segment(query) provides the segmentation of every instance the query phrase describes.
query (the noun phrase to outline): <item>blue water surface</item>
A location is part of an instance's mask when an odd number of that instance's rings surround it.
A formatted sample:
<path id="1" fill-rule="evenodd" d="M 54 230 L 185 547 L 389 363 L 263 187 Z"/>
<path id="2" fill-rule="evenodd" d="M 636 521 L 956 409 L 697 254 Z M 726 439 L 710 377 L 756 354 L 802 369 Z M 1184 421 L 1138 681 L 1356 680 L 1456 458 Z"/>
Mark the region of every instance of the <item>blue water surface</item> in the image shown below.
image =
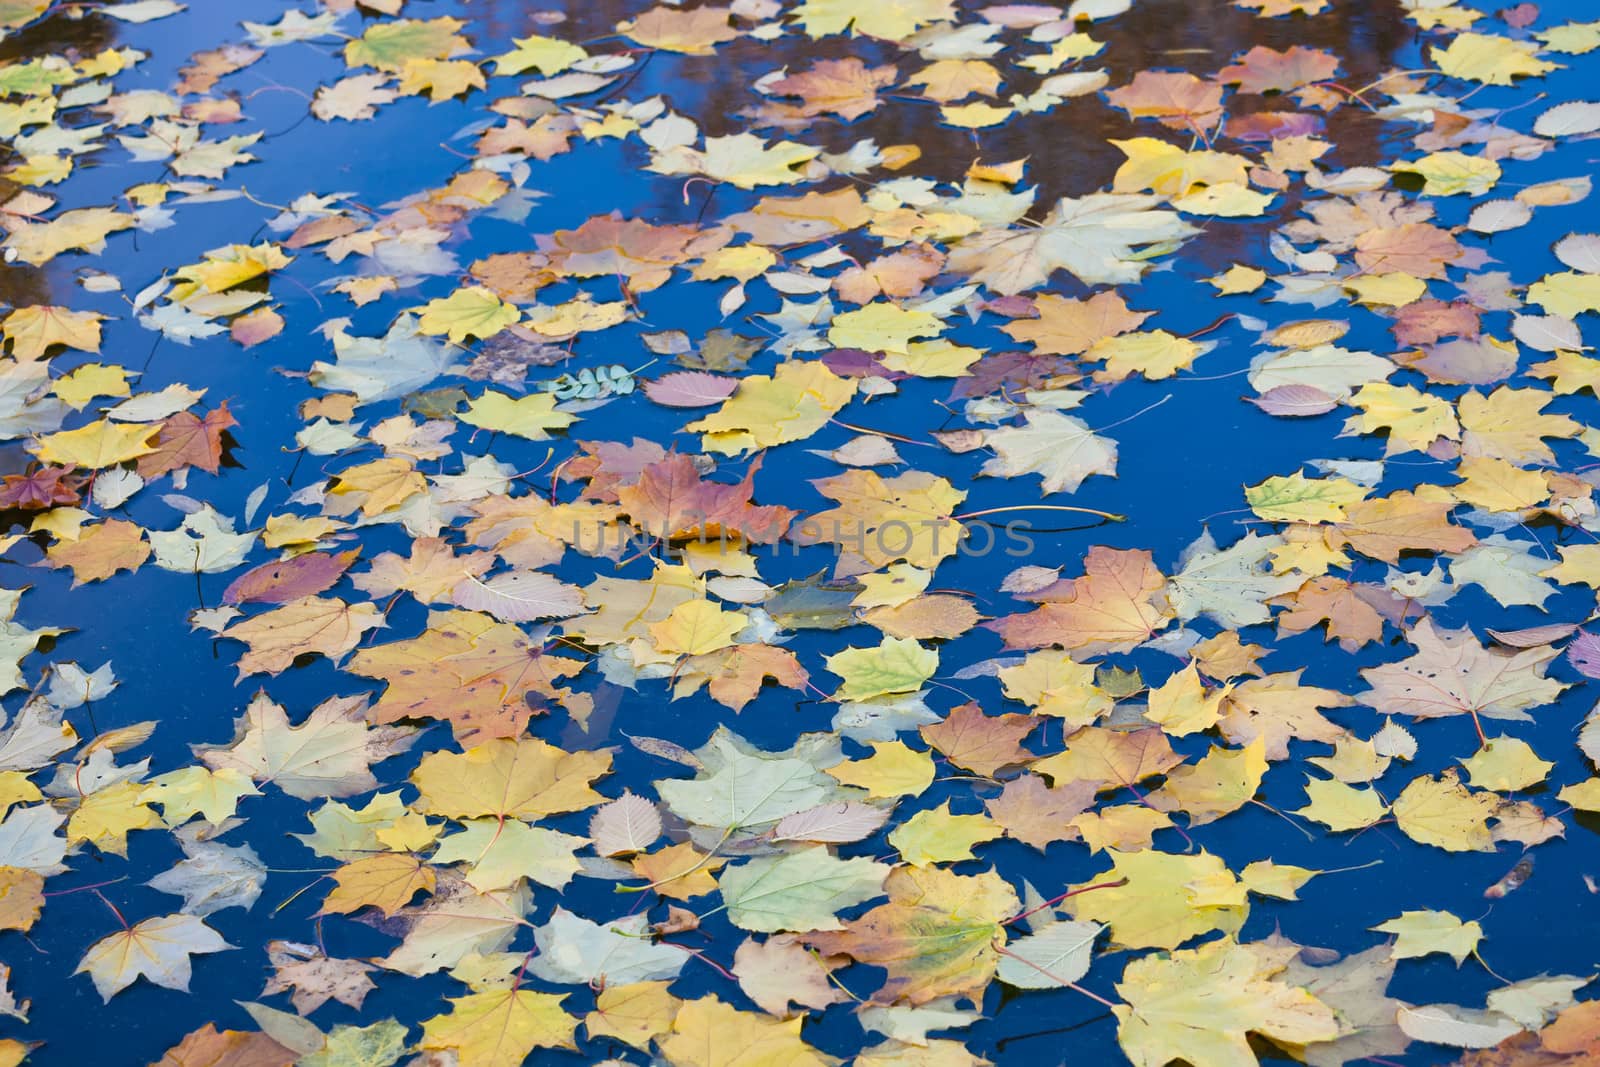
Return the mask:
<path id="1" fill-rule="evenodd" d="M 332 956 L 383 956 L 394 939 L 354 921 L 316 919 L 325 862 L 288 835 L 308 831 L 305 804 L 272 789 L 244 803 L 247 824 L 224 840 L 249 843 L 274 870 L 256 907 L 221 911 L 207 919 L 238 951 L 197 958 L 189 997 L 140 982 L 103 1005 L 87 977 L 70 975 L 86 946 L 117 928 L 92 883 L 130 920 L 172 912 L 177 901 L 142 884 L 182 857 L 169 833 L 133 833 L 126 860 L 85 850 L 74 856 L 33 932 L 4 935 L 13 989 L 33 1002 L 29 1026 L 0 1020 L 0 1032 L 47 1042 L 29 1061 L 49 1065 L 150 1063 L 200 1024 L 253 1029 L 238 1001 L 260 1000 L 267 940 L 322 941 Z M 1019 610 L 997 586 L 1020 561 L 1075 573 L 1089 545 L 1150 549 L 1165 571 L 1205 528 L 1226 544 L 1248 529 L 1242 489 L 1316 458 L 1380 459 L 1382 439 L 1338 436 L 1344 413 L 1282 420 L 1241 401 L 1256 334 L 1231 321 L 1206 336 L 1219 343 L 1193 370 L 1166 381 L 1129 380 L 1093 397 L 1081 414 L 1119 442 L 1118 477 L 1091 479 L 1069 502 L 1126 515 L 1113 525 L 1047 514 L 1031 557 L 961 555 L 939 570 L 937 586 L 971 591 L 985 616 Z M 1260 858 L 1317 869 L 1375 866 L 1312 880 L 1296 903 L 1254 899 L 1241 940 L 1272 935 L 1352 953 L 1382 942 L 1369 928 L 1408 909 L 1442 909 L 1484 923 L 1483 958 L 1505 979 L 1600 971 L 1600 901 L 1583 879 L 1600 873 L 1592 818 L 1573 817 L 1566 837 L 1538 847 L 1535 877 L 1492 909 L 1481 894 L 1517 861 L 1518 846 L 1460 855 L 1418 845 L 1387 824 L 1356 835 L 1308 834 L 1271 810 L 1252 805 L 1193 834 L 1233 869 Z M 327 125 L 306 116 L 306 94 L 346 73 L 333 45 L 283 46 L 222 84 L 243 97 L 245 121 L 225 132 L 264 130 L 256 163 L 232 171 L 223 186 L 247 188 L 251 199 L 181 206 L 171 229 L 115 236 L 93 265 L 120 276 L 126 294 L 223 243 L 265 240 L 263 220 L 301 194 L 344 192 L 374 207 L 444 184 L 462 167 L 485 95 L 436 104 L 405 97 L 368 122 Z M 227 743 L 236 718 L 259 687 L 298 717 L 328 696 L 370 692 L 373 686 L 320 658 L 273 677 L 237 678 L 238 646 L 190 630 L 188 611 L 216 604 L 230 575 L 192 577 L 152 567 L 71 590 L 69 572 L 25 566 L 40 554 L 23 546 L 0 575 L 8 586 L 31 585 L 18 621 L 75 628 L 56 642 L 51 658 L 113 666 L 122 684 L 110 698 L 69 716 L 83 734 L 155 718 L 162 725 L 140 751 L 159 772 L 192 762 L 188 745 Z M 141 390 L 186 382 L 237 415 L 231 462 L 217 477 L 193 471 L 184 493 L 237 517 L 257 486 L 269 486 L 263 516 L 324 475 L 321 460 L 286 451 L 303 422 L 296 408 L 316 392 L 299 375 L 331 352 L 317 325 L 347 315 L 355 335 L 381 335 L 398 309 L 450 293 L 459 280 L 444 276 L 360 309 L 317 284 L 347 270 L 305 254 L 271 291 L 288 326 L 279 337 L 246 352 L 223 336 L 183 347 L 138 327 L 120 294 L 86 295 L 74 280 L 87 258 L 67 255 L 40 269 L 8 268 L 8 300 L 95 308 L 108 315 L 102 359 L 142 370 Z M 605 692 L 587 735 L 559 714 L 533 720 L 533 734 L 570 747 L 617 746 L 608 796 L 683 771 L 628 744 L 626 736 L 649 735 L 696 747 L 722 722 L 769 750 L 831 725 L 831 706 L 771 687 L 736 717 L 703 694 L 670 703 L 662 683 L 609 687 L 589 671 L 575 686 Z M 542 193 L 523 222 L 478 217 L 455 252 L 463 264 L 612 210 L 658 222 L 695 220 L 705 191 L 646 171 L 638 143 L 603 141 L 535 165 L 530 187 Z M 1251 44 L 1304 41 L 1312 20 L 1253 20 L 1223 4 L 1154 0 L 1105 25 L 1122 85 L 1140 65 L 1212 70 Z M 1185 335 L 1234 312 L 1282 323 L 1310 313 L 1252 295 L 1218 298 L 1201 281 L 1237 261 L 1266 265 L 1267 221 L 1209 220 L 1206 233 L 1123 293 L 1131 307 L 1158 311 L 1149 326 Z M 1109 1014 L 1072 990 L 1005 996 L 996 982 L 983 1003 L 987 1019 L 953 1035 L 998 1064 L 1123 1063 Z M 996 162 L 1029 154 L 1041 201 L 1106 185 L 1118 158 L 1104 139 L 1150 132 L 1131 123 L 1080 129 L 1069 103 L 1050 127 L 1060 143 L 1033 145 L 1005 130 L 953 138 L 926 108 L 927 172 L 957 178 L 975 154 Z M 85 33 L 151 54 L 117 86 L 168 90 L 190 53 L 239 38 L 238 21 L 272 22 L 295 5 L 259 0 L 196 0 L 180 15 L 146 24 L 45 25 L 31 40 Z M 720 325 L 758 336 L 748 317 L 776 310 L 777 298 L 760 287 L 729 323 L 716 312 L 725 284 L 692 283 L 680 272 L 666 288 L 639 297 L 644 320 L 581 338 L 567 368 L 649 362 L 639 333 L 678 328 L 695 338 Z M 723 133 L 740 125 L 725 104 L 778 62 L 745 43 L 710 62 L 657 54 L 626 90 L 632 100 L 659 94 Z M 535 10 L 566 10 L 565 37 L 601 36 L 642 4 L 515 3 L 409 3 L 410 17 L 460 13 L 484 56 L 534 29 Z M 1419 41 L 1394 3 L 1339 0 L 1341 41 L 1313 40 L 1369 74 L 1424 65 Z M 1305 669 L 1304 683 L 1356 693 L 1360 669 L 1410 654 L 1400 635 L 1350 655 L 1313 632 L 1280 640 L 1264 626 L 1241 633 L 1272 647 L 1269 670 Z M 1080 844 L 1054 844 L 1044 853 L 1001 839 L 957 870 L 997 869 L 1050 895 L 1107 869 Z M 1591 228 L 1592 203 L 1538 210 L 1531 225 L 1478 242 L 1521 283 L 1560 267 L 1548 249 L 1557 237 Z M 855 433 L 834 425 L 767 458 L 756 499 L 816 511 L 830 504 L 807 483 L 840 468 L 807 450 L 837 448 Z M 444 1010 L 458 983 L 381 973 L 361 1013 L 332 1002 L 315 1016 L 321 1027 L 393 1016 L 413 1025 Z M 1502 982 L 1479 963 L 1437 955 L 1400 964 L 1389 993 L 1406 1001 L 1477 1004 Z M 1501 607 L 1474 585 L 1433 613 L 1441 626 L 1506 629 L 1588 617 L 1593 598 L 1567 588 L 1540 609 Z M 624 440 L 638 436 L 698 452 L 683 415 L 632 395 L 585 414 L 571 439 Z M 1514 732 L 1558 764 L 1551 781 L 1576 782 L 1588 773 L 1573 737 L 1594 696 L 1577 685 Z M 846 420 L 918 438 L 940 427 L 949 381 L 904 380 L 899 396 L 852 406 Z M 971 510 L 1039 502 L 1036 480 L 974 478 L 979 458 L 904 445 L 906 460 L 965 489 Z M 68 204 L 107 204 L 160 172 L 111 145 L 54 191 Z M 993 711 L 1003 703 L 993 678 L 951 679 L 958 668 L 1000 653 L 999 638 L 979 629 L 946 650 L 930 703 L 942 712 L 970 697 Z M 1442 771 L 1478 748 L 1470 720 L 1411 723 L 1420 751 L 1407 776 Z M 1393 159 L 1417 128 L 1370 121 L 1356 127 L 1323 162 L 1335 167 Z M 1502 196 L 1525 184 L 1591 173 L 1594 145 L 1578 140 L 1530 162 L 1506 161 Z M 639 903 L 602 880 L 578 879 L 561 900 L 592 919 L 624 914 Z M 805 1025 L 806 1040 L 845 1059 L 863 1044 L 859 1025 L 840 1007 Z M 871 629 L 799 633 L 790 646 L 818 673 L 823 654 L 877 641 Z M 1538 83 L 1548 102 L 1583 98 L 1594 88 L 1594 63 L 1573 60 Z M 765 581 L 816 574 L 832 562 L 827 547 L 762 557 Z M 959 813 L 982 810 L 970 782 L 944 781 L 900 808 L 897 819 L 951 800 Z M 1447 466 L 1414 453 L 1389 465 L 1385 489 L 1449 479 Z M 1305 803 L 1292 760 L 1271 770 L 1259 799 L 1283 812 Z M 645 1059 L 638 1051 L 600 1040 L 571 1053 L 540 1051 L 532 1063 Z M 730 981 L 692 961 L 674 992 L 713 993 L 748 1007 Z M 126 516 L 149 528 L 172 528 L 178 512 L 149 490 L 131 500 Z M 1356 313 L 1345 347 L 1393 351 L 1384 319 Z M 726 966 L 743 934 L 717 915 L 703 925 L 705 951 Z M 380 765 L 381 781 L 396 788 L 424 751 L 450 743 L 437 724 L 412 753 Z M 493 454 L 523 471 L 541 466 L 548 446 L 498 437 Z M 389 615 L 382 641 L 420 634 L 426 609 L 405 598 Z M 1082 985 L 1109 998 L 1127 954 L 1100 956 Z M 1147 649 L 1116 661 L 1158 681 L 1181 662 Z M 401 532 L 376 526 L 363 533 L 364 557 L 407 548 Z M 956 342 L 1005 349 L 1006 337 L 989 325 L 953 329 Z M 1583 0 L 1544 2 L 1540 27 L 1589 14 Z M 1558 397 L 1550 410 L 1597 422 L 1594 396 Z M 1366 736 L 1383 720 L 1359 705 L 1329 714 Z M 1533 90 L 1485 88 L 1473 107 L 1520 105 Z M 1418 1044 L 1394 1061 L 1417 1066 L 1452 1060 L 1449 1050 Z M 1441 226 L 1463 223 L 1471 201 L 1434 198 Z M 717 188 L 716 213 L 735 212 L 760 196 Z M 883 45 L 834 39 L 832 53 L 876 57 Z M 1565 470 L 1588 462 L 1576 442 L 1556 443 Z M 819 127 L 800 138 L 849 144 L 853 132 Z M 0 453 L 4 471 L 20 470 L 30 458 L 15 444 Z M 1560 531 L 1513 531 L 1553 553 Z M 842 854 L 889 856 L 881 835 Z M 539 889 L 533 921 L 545 920 L 558 894 Z M 582 833 L 586 813 L 550 820 L 552 827 Z M 581 1015 L 593 996 L 566 988 L 568 1010 Z M 1526 130 L 1540 107 L 1507 116 L 1506 124 Z M 584 288 L 614 300 L 616 285 L 598 278 Z M 856 966 L 851 984 L 871 990 L 870 970 Z M 765 351 L 751 369 L 768 372 L 780 357 Z M 1180 850 L 1177 833 L 1163 830 L 1156 846 Z M 398 406 L 364 409 L 369 424 Z M 1577 681 L 1563 661 L 1552 673 Z"/>

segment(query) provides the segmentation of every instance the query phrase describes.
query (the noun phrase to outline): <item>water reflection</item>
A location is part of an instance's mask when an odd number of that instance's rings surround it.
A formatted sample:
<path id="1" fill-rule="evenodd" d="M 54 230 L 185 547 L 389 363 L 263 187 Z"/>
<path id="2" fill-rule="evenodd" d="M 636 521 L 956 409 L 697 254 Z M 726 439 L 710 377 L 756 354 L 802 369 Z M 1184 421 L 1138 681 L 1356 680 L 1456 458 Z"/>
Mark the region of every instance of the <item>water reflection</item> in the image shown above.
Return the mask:
<path id="1" fill-rule="evenodd" d="M 1081 64 L 1081 69 L 1106 69 L 1112 87 L 1128 84 L 1141 69 L 1181 70 L 1207 77 L 1256 44 L 1285 50 L 1293 45 L 1328 50 L 1340 58 L 1339 84 L 1358 89 L 1394 69 L 1416 36 L 1395 0 L 1341 4 L 1317 16 L 1262 19 L 1226 0 L 1144 0 L 1093 36 L 1106 41 L 1105 51 Z M 1040 206 L 1106 186 L 1123 156 L 1108 140 L 1162 134 L 1154 122 L 1133 120 L 1096 97 L 1065 101 L 1047 114 L 1016 118 L 1001 127 L 972 132 L 939 123 L 936 103 L 900 93 L 873 112 L 851 124 L 822 118 L 809 123 L 800 138 L 836 153 L 867 137 L 881 145 L 916 144 L 924 154 L 906 173 L 958 182 L 975 158 L 998 162 L 1028 157 L 1028 181 L 1038 185 Z M 855 56 L 870 64 L 897 63 L 902 82 L 927 62 L 888 43 L 839 35 L 815 41 L 795 31 L 769 43 L 745 37 L 719 48 L 714 56 L 674 56 L 655 67 L 629 91 L 630 98 L 659 91 L 682 113 L 695 115 L 712 136 L 748 130 L 750 122 L 740 114 L 764 99 L 750 84 L 774 69 L 803 70 L 818 60 Z M 1336 145 L 1323 162 L 1341 167 L 1376 164 L 1383 156 L 1384 125 L 1360 107 L 1345 106 L 1323 115 L 1324 137 Z M 638 0 L 602 0 L 570 7 L 559 34 L 604 50 L 617 22 L 640 13 Z M 505 38 L 550 30 L 538 12 L 515 0 L 474 5 L 486 34 Z M 1194 250 L 1205 268 L 1239 260 L 1261 236 L 1260 227 L 1236 223 L 1211 227 L 1209 238 Z M 1228 103 L 1231 115 L 1300 110 L 1296 101 L 1280 94 L 1234 94 Z M 1005 77 L 999 96 L 1032 92 L 1042 78 L 1013 65 L 999 64 Z M 651 213 L 675 218 L 685 210 L 675 190 L 661 189 Z"/>
<path id="2" fill-rule="evenodd" d="M 65 56 L 70 62 L 117 45 L 118 29 L 115 20 L 91 14 L 80 17 L 64 12 L 50 15 L 0 40 L 0 64 L 49 55 Z M 49 278 L 44 270 L 24 264 L 0 264 L 0 301 L 13 306 L 54 303 Z M 0 176 L 0 204 L 10 199 L 23 188 Z M 6 144 L 3 163 L 16 162 L 17 154 Z"/>

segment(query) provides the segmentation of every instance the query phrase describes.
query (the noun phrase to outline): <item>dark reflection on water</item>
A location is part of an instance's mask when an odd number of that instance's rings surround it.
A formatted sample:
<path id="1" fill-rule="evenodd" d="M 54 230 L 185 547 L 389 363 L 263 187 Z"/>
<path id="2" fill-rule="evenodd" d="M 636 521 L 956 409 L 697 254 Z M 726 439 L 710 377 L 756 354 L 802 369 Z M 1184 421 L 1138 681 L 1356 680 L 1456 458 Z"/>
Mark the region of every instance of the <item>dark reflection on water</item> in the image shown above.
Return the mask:
<path id="1" fill-rule="evenodd" d="M 78 17 L 68 12 L 58 11 L 32 23 L 0 40 L 0 61 L 9 62 L 48 54 L 67 55 L 90 55 L 117 44 L 118 24 L 114 19 L 91 14 Z"/>
<path id="2" fill-rule="evenodd" d="M 1339 84 L 1359 90 L 1396 68 L 1397 53 L 1415 44 L 1416 32 L 1396 0 L 1339 3 L 1315 17 L 1262 19 L 1226 0 L 1154 0 L 1135 4 L 1131 10 L 1086 32 L 1107 45 L 1101 53 L 1061 70 L 1106 70 L 1110 88 L 1127 84 L 1142 70 L 1177 70 L 1207 77 L 1253 46 L 1323 48 L 1340 57 Z M 1183 136 L 1105 105 L 1098 95 L 1064 101 L 1047 114 L 1019 116 L 1001 126 L 974 132 L 940 123 L 937 102 L 916 99 L 914 87 L 885 90 L 895 98 L 857 121 L 846 123 L 827 117 L 814 120 L 795 136 L 837 153 L 868 137 L 881 146 L 913 143 L 923 154 L 905 173 L 959 183 L 975 157 L 993 163 L 1028 158 L 1027 182 L 1038 186 L 1035 216 L 1061 197 L 1082 195 L 1107 185 L 1124 156 L 1109 140 L 1154 135 L 1182 142 Z M 840 35 L 814 40 L 793 31 L 770 43 L 746 37 L 721 45 L 714 56 L 671 56 L 671 80 L 655 79 L 651 88 L 664 93 L 679 112 L 694 116 L 708 135 L 728 135 L 752 128 L 744 112 L 764 99 L 750 83 L 779 67 L 797 73 L 819 60 L 855 56 L 870 64 L 897 62 L 902 82 L 930 62 L 883 42 Z M 610 0 L 570 5 L 556 31 L 517 0 L 495 0 L 473 7 L 487 36 L 509 38 L 539 32 L 595 43 L 596 50 L 605 49 L 618 21 L 638 14 L 644 6 L 635 0 Z M 1334 168 L 1380 163 L 1388 127 L 1358 106 L 1315 113 L 1326 125 L 1321 135 L 1336 146 L 1322 160 Z M 1263 238 L 1262 227 L 1236 223 L 1217 228 L 1191 250 L 1208 267 L 1236 261 Z M 1233 94 L 1227 104 L 1231 115 L 1300 110 L 1295 100 L 1280 94 Z M 997 96 L 1033 93 L 1042 77 L 1000 59 L 994 62 L 1006 78 Z M 656 208 L 667 215 L 682 212 L 677 196 L 663 188 Z M 769 128 L 759 131 L 771 140 L 785 137 L 784 130 Z M 1239 144 L 1222 137 L 1215 147 L 1236 150 Z"/>
<path id="3" fill-rule="evenodd" d="M 10 63 L 47 55 L 61 55 L 72 61 L 118 45 L 118 24 L 110 18 L 94 15 L 78 17 L 56 12 L 0 40 L 0 63 Z M 53 303 L 50 278 L 44 269 L 23 264 L 0 264 L 0 301 L 13 306 Z M 8 200 L 19 191 L 19 185 L 0 176 L 0 203 Z M 9 144 L 0 143 L 4 150 L 0 162 L 9 164 L 17 158 Z"/>
<path id="4" fill-rule="evenodd" d="M 1094 36 L 1106 43 L 1104 51 L 1067 69 L 1106 70 L 1112 87 L 1128 83 L 1140 70 L 1181 70 L 1207 76 L 1252 46 L 1324 48 L 1341 57 L 1340 84 L 1359 89 L 1393 68 L 1396 52 L 1414 43 L 1414 29 L 1395 0 L 1340 4 L 1314 18 L 1260 19 L 1227 0 L 1157 0 L 1136 5 Z M 1037 185 L 1039 213 L 1060 197 L 1081 195 L 1104 186 L 1124 157 L 1109 140 L 1152 135 L 1158 128 L 1106 106 L 1095 95 L 1058 104 L 1050 113 L 975 132 L 939 123 L 937 103 L 899 94 L 893 102 L 852 123 L 820 117 L 803 130 L 806 140 L 837 153 L 868 137 L 880 145 L 915 144 L 923 156 L 910 170 L 919 176 L 958 183 L 976 156 L 990 163 L 1027 158 L 1029 183 Z M 816 41 L 794 31 L 770 43 L 746 37 L 720 47 L 714 56 L 673 56 L 671 83 L 661 86 L 679 111 L 697 116 L 708 135 L 727 135 L 751 128 L 744 112 L 763 98 L 750 85 L 763 74 L 783 67 L 799 72 L 818 60 L 855 56 L 874 64 L 895 62 L 899 49 L 880 41 L 837 35 Z M 472 30 L 480 45 L 537 32 L 588 42 L 601 52 L 616 41 L 616 24 L 641 12 L 638 0 L 604 0 L 567 6 L 555 30 L 549 17 L 560 5 L 534 6 L 515 0 L 471 4 Z M 106 17 L 54 14 L 0 42 L 0 62 L 48 54 L 89 55 L 118 44 L 118 23 Z M 1386 127 L 1363 109 L 1344 106 L 1325 116 L 1325 137 L 1336 145 L 1324 161 L 1346 167 L 1379 162 Z M 0 265 L 0 299 L 14 306 L 51 302 L 50 282 L 42 269 L 20 264 Z M 1255 226 L 1235 225 L 1220 229 L 1200 248 L 1207 266 L 1237 260 L 1261 235 Z M 1295 101 L 1277 94 L 1236 94 L 1228 103 L 1231 114 L 1296 110 Z M 1008 76 L 998 95 L 1034 92 L 1042 76 L 1002 63 Z M 898 56 L 902 79 L 927 63 L 911 53 Z M 660 210 L 676 213 L 671 192 L 662 191 Z M 0 177 L 0 202 L 18 188 Z M 783 130 L 765 129 L 766 137 L 781 138 Z"/>

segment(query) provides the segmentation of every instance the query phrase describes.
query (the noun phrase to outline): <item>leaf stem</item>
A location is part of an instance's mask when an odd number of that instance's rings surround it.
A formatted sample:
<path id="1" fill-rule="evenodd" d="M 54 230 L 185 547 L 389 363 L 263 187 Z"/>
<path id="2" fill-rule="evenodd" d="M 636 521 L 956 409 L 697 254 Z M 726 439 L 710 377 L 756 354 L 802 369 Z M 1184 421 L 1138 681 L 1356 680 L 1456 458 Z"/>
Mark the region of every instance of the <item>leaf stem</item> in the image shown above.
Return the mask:
<path id="1" fill-rule="evenodd" d="M 1035 504 L 1031 505 L 1011 505 L 995 507 L 951 516 L 955 521 L 963 521 L 995 514 L 1044 510 L 1086 514 L 1097 516 L 1109 521 L 1116 522 L 1126 521 L 1126 516 L 1097 509 L 1064 505 Z"/>
<path id="2" fill-rule="evenodd" d="M 1107 1008 L 1113 1010 L 1119 1006 L 1115 1003 L 1073 982 L 1068 981 L 1056 975 L 1035 963 L 1011 951 L 1002 946 L 997 949 L 1000 954 L 1020 962 L 1059 984 L 1101 1004 Z"/>
<path id="3" fill-rule="evenodd" d="M 653 890 L 659 887 L 688 876 L 699 870 L 715 856 L 722 845 L 730 838 L 736 827 L 730 826 L 725 831 L 722 836 L 707 853 L 702 856 L 695 864 L 683 871 L 643 886 L 617 886 L 617 892 L 643 892 Z"/>
<path id="4" fill-rule="evenodd" d="M 1300 824 L 1286 813 L 1258 799 L 1250 798 L 1249 803 L 1254 804 L 1276 815 L 1296 828 L 1310 840 L 1315 840 L 1315 835 Z"/>
<path id="5" fill-rule="evenodd" d="M 851 424 L 838 419 L 830 418 L 829 422 L 833 424 L 858 433 L 882 437 L 903 443 L 923 447 L 936 448 L 940 446 L 930 442 L 920 441 L 890 432 Z"/>
<path id="6" fill-rule="evenodd" d="M 1009 925 L 1020 921 L 1042 910 L 1053 907 L 1068 898 L 1084 893 L 1100 889 L 1120 887 L 1128 884 L 1128 879 L 1125 877 L 1114 881 L 1098 883 L 1069 890 L 1053 898 L 1017 914 L 1002 921 L 1002 925 Z"/>

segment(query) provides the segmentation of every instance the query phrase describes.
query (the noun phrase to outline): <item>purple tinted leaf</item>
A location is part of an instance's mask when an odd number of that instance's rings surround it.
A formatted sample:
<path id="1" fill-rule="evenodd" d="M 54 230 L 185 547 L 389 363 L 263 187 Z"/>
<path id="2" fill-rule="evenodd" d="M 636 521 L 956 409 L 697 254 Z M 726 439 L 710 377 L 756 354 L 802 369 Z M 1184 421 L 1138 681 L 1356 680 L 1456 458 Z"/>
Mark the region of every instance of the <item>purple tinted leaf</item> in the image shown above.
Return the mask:
<path id="1" fill-rule="evenodd" d="M 306 553 L 288 560 L 275 561 L 256 567 L 242 575 L 227 587 L 223 595 L 224 604 L 265 603 L 281 604 L 319 593 L 333 586 L 359 556 L 359 549 L 334 554 L 316 552 Z"/>
<path id="2" fill-rule="evenodd" d="M 644 383 L 644 392 L 654 402 L 671 407 L 701 407 L 718 403 L 732 394 L 738 385 L 738 379 L 697 371 L 679 371 Z"/>
<path id="3" fill-rule="evenodd" d="M 1250 400 L 1269 415 L 1291 417 L 1306 417 L 1322 414 L 1332 410 L 1337 404 L 1336 398 L 1310 385 L 1282 385 Z"/>
<path id="4" fill-rule="evenodd" d="M 1580 630 L 1578 635 L 1568 647 L 1567 656 L 1570 663 L 1580 673 L 1590 678 L 1600 678 L 1600 635 Z"/>
<path id="5" fill-rule="evenodd" d="M 1487 630 L 1488 634 L 1502 645 L 1522 649 L 1546 645 L 1571 635 L 1577 628 L 1576 624 L 1550 624 L 1511 631 L 1504 631 L 1492 629 Z"/>

